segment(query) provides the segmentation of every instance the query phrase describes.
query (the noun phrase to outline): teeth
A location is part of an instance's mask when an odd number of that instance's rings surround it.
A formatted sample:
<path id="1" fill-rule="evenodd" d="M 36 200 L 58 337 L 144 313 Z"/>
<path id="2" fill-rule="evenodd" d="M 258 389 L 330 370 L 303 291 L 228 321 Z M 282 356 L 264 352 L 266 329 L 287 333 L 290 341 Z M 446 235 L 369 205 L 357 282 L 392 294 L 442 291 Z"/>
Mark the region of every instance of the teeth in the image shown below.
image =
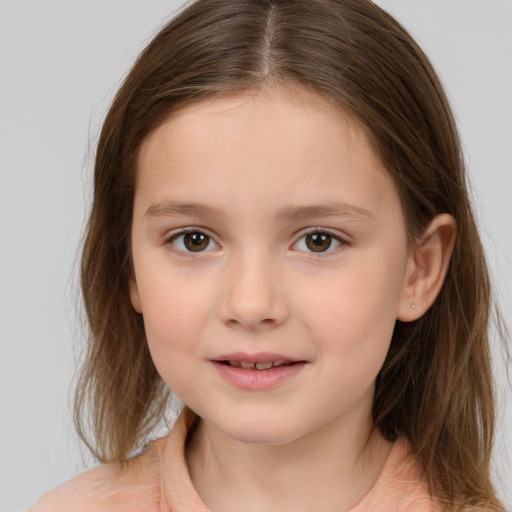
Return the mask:
<path id="1" fill-rule="evenodd" d="M 229 365 L 236 368 L 240 368 L 262 370 L 267 370 L 275 367 L 279 367 L 284 365 L 291 364 L 291 363 L 281 360 L 262 362 L 253 363 L 234 360 L 230 360 Z"/>
<path id="2" fill-rule="evenodd" d="M 274 365 L 273 364 L 272 362 L 259 362 L 255 364 L 256 369 L 261 370 L 265 370 L 270 368 Z"/>

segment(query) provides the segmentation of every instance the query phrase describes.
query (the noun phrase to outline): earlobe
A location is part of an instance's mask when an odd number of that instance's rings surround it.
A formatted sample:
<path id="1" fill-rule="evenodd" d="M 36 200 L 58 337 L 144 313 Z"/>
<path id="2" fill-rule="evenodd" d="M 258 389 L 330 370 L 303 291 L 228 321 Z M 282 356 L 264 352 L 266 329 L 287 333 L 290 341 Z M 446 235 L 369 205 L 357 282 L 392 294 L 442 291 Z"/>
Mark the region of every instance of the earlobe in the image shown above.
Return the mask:
<path id="1" fill-rule="evenodd" d="M 440 214 L 433 219 L 416 245 L 411 251 L 406 272 L 405 280 L 397 315 L 397 319 L 406 322 L 414 321 L 423 315 L 433 304 L 440 291 L 447 273 L 456 237 L 456 221 L 450 214 Z"/>
<path id="2" fill-rule="evenodd" d="M 134 278 L 130 278 L 129 281 L 129 288 L 130 298 L 132 305 L 134 309 L 137 313 L 142 313 L 142 308 L 140 296 L 138 289 L 138 286 Z"/>

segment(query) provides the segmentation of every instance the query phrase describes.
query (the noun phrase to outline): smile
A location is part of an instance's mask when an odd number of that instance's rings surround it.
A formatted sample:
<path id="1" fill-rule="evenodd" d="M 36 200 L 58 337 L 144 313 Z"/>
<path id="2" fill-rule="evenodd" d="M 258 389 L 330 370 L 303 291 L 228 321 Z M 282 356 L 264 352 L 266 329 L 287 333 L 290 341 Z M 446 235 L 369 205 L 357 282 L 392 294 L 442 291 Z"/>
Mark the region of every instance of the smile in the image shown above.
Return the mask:
<path id="1" fill-rule="evenodd" d="M 250 355 L 237 353 L 239 354 L 229 354 L 213 359 L 211 362 L 221 377 L 231 385 L 239 389 L 256 391 L 269 389 L 277 386 L 293 378 L 300 373 L 305 367 L 307 362 L 302 360 L 296 360 L 277 354 L 262 354 Z"/>
<path id="2" fill-rule="evenodd" d="M 294 362 L 281 360 L 272 361 L 264 362 L 250 362 L 234 360 L 228 361 L 221 361 L 220 360 L 221 364 L 225 364 L 236 368 L 240 368 L 258 370 L 268 370 L 272 368 L 276 368 L 281 366 L 295 364 Z"/>

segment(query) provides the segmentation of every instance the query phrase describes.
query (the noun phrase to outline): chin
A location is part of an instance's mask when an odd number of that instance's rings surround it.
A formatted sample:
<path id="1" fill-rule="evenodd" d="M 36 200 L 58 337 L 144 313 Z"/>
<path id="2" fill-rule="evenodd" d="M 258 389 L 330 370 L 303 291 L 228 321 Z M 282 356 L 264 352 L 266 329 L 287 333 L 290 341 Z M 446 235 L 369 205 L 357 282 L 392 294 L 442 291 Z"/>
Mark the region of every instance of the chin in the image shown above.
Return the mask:
<path id="1" fill-rule="evenodd" d="M 278 425 L 260 418 L 253 421 L 246 420 L 237 424 L 233 422 L 226 425 L 217 425 L 224 435 L 235 441 L 246 444 L 265 445 L 283 445 L 292 442 L 305 434 L 300 432 L 283 422 L 279 422 Z"/>

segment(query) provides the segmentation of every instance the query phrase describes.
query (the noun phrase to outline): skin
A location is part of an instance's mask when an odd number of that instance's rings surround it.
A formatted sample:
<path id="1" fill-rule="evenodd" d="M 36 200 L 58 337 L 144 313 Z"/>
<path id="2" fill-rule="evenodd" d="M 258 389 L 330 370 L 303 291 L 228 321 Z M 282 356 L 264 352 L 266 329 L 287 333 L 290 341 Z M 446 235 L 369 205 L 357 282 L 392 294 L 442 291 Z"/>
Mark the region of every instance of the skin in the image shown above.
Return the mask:
<path id="1" fill-rule="evenodd" d="M 371 413 L 375 379 L 386 357 L 396 319 L 415 320 L 432 304 L 444 278 L 455 231 L 454 221 L 447 215 L 436 217 L 416 248 L 408 246 L 404 217 L 393 181 L 368 144 L 363 130 L 354 120 L 307 93 L 296 95 L 276 90 L 251 95 L 203 102 L 176 113 L 147 139 L 139 154 L 132 232 L 134 276 L 130 284 L 132 304 L 143 315 L 151 354 L 164 381 L 202 419 L 186 451 L 190 472 L 200 496 L 212 510 L 324 510 L 348 510 L 366 494 L 378 478 L 391 448 L 378 432 L 371 433 Z M 270 389 L 246 391 L 224 380 L 211 360 L 234 352 L 278 354 L 305 362 L 296 374 Z M 204 250 L 191 252 L 182 228 L 206 235 Z M 324 251 L 314 252 L 309 247 L 311 229 L 322 232 L 332 244 Z"/>

